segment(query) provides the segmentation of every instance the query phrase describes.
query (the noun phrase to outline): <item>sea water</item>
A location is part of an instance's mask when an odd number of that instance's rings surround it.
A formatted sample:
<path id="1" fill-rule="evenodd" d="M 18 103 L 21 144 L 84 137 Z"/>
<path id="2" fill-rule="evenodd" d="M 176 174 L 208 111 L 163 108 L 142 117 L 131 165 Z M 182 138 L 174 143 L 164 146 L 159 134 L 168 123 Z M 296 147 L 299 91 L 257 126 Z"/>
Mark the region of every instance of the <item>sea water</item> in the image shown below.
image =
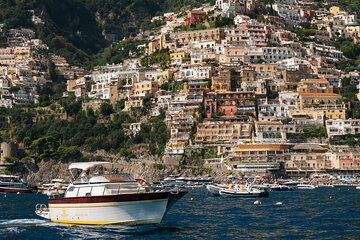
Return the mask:
<path id="1" fill-rule="evenodd" d="M 269 198 L 263 198 L 260 205 L 254 205 L 255 199 L 224 198 L 220 196 L 213 196 L 204 189 L 193 189 L 173 206 L 159 225 L 152 225 L 126 226 L 122 225 L 104 226 L 75 226 L 52 223 L 36 216 L 34 212 L 36 203 L 47 203 L 47 197 L 40 194 L 0 194 L 0 239 L 75 239 L 191 239 L 324 239 L 360 239 L 360 191 L 352 187 L 335 188 L 319 188 L 312 190 L 299 190 L 292 192 L 271 192 Z"/>

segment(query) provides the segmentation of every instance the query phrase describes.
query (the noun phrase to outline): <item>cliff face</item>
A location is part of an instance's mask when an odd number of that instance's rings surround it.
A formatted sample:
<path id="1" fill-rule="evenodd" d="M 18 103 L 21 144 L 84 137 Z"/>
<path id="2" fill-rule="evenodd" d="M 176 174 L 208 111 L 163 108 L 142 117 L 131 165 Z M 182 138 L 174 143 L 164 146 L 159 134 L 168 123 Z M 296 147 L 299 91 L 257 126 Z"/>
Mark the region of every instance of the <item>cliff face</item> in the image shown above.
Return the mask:
<path id="1" fill-rule="evenodd" d="M 147 179 L 152 182 L 161 180 L 168 175 L 178 173 L 177 167 L 163 165 L 158 163 L 159 161 L 155 158 L 148 155 L 144 155 L 140 158 L 127 161 L 115 155 L 110 154 L 104 151 L 99 151 L 95 153 L 84 153 L 85 157 L 91 154 L 93 161 L 108 161 L 116 163 L 119 172 L 129 173 L 134 177 Z M 69 182 L 71 179 L 71 175 L 68 169 L 69 163 L 64 163 L 57 161 L 42 161 L 36 164 L 30 162 L 19 164 L 11 168 L 13 174 L 23 176 L 23 178 L 30 186 L 37 186 L 51 181 L 51 179 L 60 178 Z"/>

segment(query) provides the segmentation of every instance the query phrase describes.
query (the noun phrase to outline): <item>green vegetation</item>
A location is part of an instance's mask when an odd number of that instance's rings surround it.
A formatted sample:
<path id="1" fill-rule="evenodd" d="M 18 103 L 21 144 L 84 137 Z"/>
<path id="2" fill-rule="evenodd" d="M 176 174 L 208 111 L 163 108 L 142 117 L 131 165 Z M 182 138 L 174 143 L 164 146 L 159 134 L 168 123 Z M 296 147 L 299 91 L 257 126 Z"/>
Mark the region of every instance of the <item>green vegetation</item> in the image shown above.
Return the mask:
<path id="1" fill-rule="evenodd" d="M 142 66 L 148 67 L 154 64 L 159 64 L 161 68 L 165 69 L 166 68 L 167 68 L 170 61 L 170 56 L 169 49 L 160 49 L 162 50 L 158 50 L 152 54 L 144 57 L 141 61 Z"/>
<path id="2" fill-rule="evenodd" d="M 358 0 L 339 0 L 338 3 L 341 9 L 343 9 L 347 10 L 351 12 L 359 12 L 360 8 L 360 1 Z"/>
<path id="3" fill-rule="evenodd" d="M 34 117 L 46 112 L 42 110 L 37 110 L 34 108 L 25 109 L 17 108 L 10 109 L 0 108 L 0 135 L 3 140 L 11 140 L 23 143 L 26 151 L 19 159 L 23 159 L 31 157 L 36 160 L 48 160 L 52 159 L 62 161 L 77 160 L 82 157 L 79 149 L 89 151 L 104 150 L 119 154 L 127 159 L 136 157 L 131 150 L 133 145 L 138 144 L 148 144 L 150 147 L 150 154 L 155 155 L 162 155 L 166 144 L 170 137 L 170 135 L 163 121 L 164 114 L 151 118 L 143 123 L 141 131 L 134 137 L 126 135 L 124 129 L 126 124 L 130 123 L 137 122 L 149 113 L 151 105 L 150 99 L 146 100 L 144 104 L 144 108 L 140 109 L 138 113 L 136 111 L 128 113 L 115 113 L 112 120 L 108 119 L 109 114 L 114 113 L 112 106 L 104 103 L 96 113 L 91 108 L 85 112 L 80 109 L 72 110 L 76 108 L 71 104 L 77 104 L 77 102 L 69 104 L 66 98 L 63 103 L 68 113 L 72 117 L 67 120 L 58 119 L 53 117 L 47 118 L 42 120 L 34 121 Z"/>
<path id="4" fill-rule="evenodd" d="M 334 44 L 338 49 L 344 53 L 345 58 L 340 60 L 336 63 L 336 67 L 341 70 L 349 72 L 350 71 L 356 70 L 360 70 L 360 47 L 358 44 L 351 42 L 353 41 L 349 38 L 338 38 L 335 42 Z"/>
<path id="5" fill-rule="evenodd" d="M 221 17 L 217 17 L 213 19 L 209 19 L 209 24 L 211 28 L 216 28 L 227 27 L 231 27 L 235 25 L 234 22 L 234 20 L 230 18 Z"/>
<path id="6" fill-rule="evenodd" d="M 156 20 L 152 21 L 149 19 L 145 19 L 142 23 L 140 28 L 141 28 L 142 31 L 149 31 L 158 30 L 161 26 L 166 24 L 166 22 L 161 20 Z"/>
<path id="7" fill-rule="evenodd" d="M 326 131 L 325 127 L 306 127 L 303 129 L 303 133 L 287 133 L 287 138 L 290 139 L 295 142 L 306 142 L 308 139 L 313 138 L 321 139 L 326 137 Z"/>
<path id="8" fill-rule="evenodd" d="M 161 156 L 163 155 L 166 144 L 170 138 L 170 133 L 167 129 L 165 124 L 162 118 L 160 117 L 151 117 L 148 122 L 141 125 L 141 129 L 139 133 L 132 139 L 132 143 L 137 144 L 144 143 L 149 145 L 149 148 L 150 154 L 155 155 Z"/>
<path id="9" fill-rule="evenodd" d="M 351 80 L 348 78 L 342 78 L 341 81 L 342 87 L 340 88 L 334 89 L 335 92 L 341 94 L 342 96 L 342 100 L 343 102 L 348 104 L 349 109 L 347 113 L 349 118 L 357 119 L 360 118 L 360 103 L 356 95 L 358 94 L 358 90 L 356 84 L 351 83 Z"/>
<path id="10" fill-rule="evenodd" d="M 113 109 L 112 105 L 111 105 L 108 103 L 103 103 L 102 105 L 101 103 L 100 110 L 100 114 L 101 112 L 102 116 L 106 117 L 109 116 L 113 113 L 114 113 L 114 109 Z"/>
<path id="11" fill-rule="evenodd" d="M 317 30 L 316 27 L 313 28 L 310 23 L 304 23 L 298 28 L 293 28 L 292 31 L 293 32 L 296 34 L 300 42 L 305 42 L 313 40 L 315 35 L 316 35 Z"/>
<path id="12" fill-rule="evenodd" d="M 0 22 L 5 24 L 5 31 L 12 28 L 18 28 L 22 27 L 34 29 L 38 37 L 44 41 L 50 48 L 52 52 L 65 57 L 72 64 L 83 66 L 90 68 L 96 64 L 111 63 L 117 63 L 123 60 L 124 56 L 128 57 L 128 49 L 119 46 L 111 47 L 106 38 L 110 36 L 116 40 L 135 36 L 139 31 L 139 25 L 144 30 L 149 30 L 155 28 L 162 23 L 156 22 L 149 24 L 149 19 L 154 16 L 162 14 L 166 12 L 178 10 L 185 6 L 193 7 L 197 7 L 208 0 L 125 0 L 121 1 L 115 0 L 60 0 L 0 0 Z M 31 20 L 32 14 L 30 10 L 34 10 L 34 13 L 42 19 L 45 24 L 34 25 Z M 5 45 L 6 40 L 4 36 L 0 36 L 0 46 Z"/>
<path id="13" fill-rule="evenodd" d="M 360 146 L 360 134 L 345 134 L 347 135 L 339 136 L 335 136 L 331 138 L 329 142 L 334 145 L 348 145 L 352 147 L 356 146 Z"/>
<path id="14" fill-rule="evenodd" d="M 105 65 L 109 63 L 113 63 L 117 64 L 123 62 L 126 58 L 133 57 L 138 57 L 142 55 L 144 50 L 136 48 L 138 47 L 138 46 L 146 43 L 146 41 L 134 40 L 128 39 L 130 40 L 124 40 L 117 43 L 115 43 L 108 47 L 101 50 L 89 60 L 86 64 L 88 68 Z"/>
<path id="15" fill-rule="evenodd" d="M 176 92 L 181 90 L 182 88 L 183 90 L 183 81 L 169 81 L 164 83 L 159 87 L 162 89 L 168 91 Z"/>
<path id="16" fill-rule="evenodd" d="M 305 138 L 322 138 L 326 137 L 326 129 L 324 127 L 320 127 L 316 128 L 307 127 L 303 129 L 303 133 Z"/>
<path id="17" fill-rule="evenodd" d="M 274 91 L 272 91 L 268 89 L 267 91 L 267 95 L 266 93 L 268 99 L 275 99 L 279 97 L 279 96 L 278 92 Z"/>

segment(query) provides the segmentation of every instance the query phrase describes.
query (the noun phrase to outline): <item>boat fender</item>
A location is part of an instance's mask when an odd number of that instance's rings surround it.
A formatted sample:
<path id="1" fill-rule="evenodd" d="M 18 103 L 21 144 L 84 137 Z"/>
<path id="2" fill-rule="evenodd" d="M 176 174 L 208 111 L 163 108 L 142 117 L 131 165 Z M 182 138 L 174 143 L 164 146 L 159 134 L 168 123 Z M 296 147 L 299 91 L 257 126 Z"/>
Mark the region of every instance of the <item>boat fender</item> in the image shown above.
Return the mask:
<path id="1" fill-rule="evenodd" d="M 332 196 L 328 197 L 331 199 L 332 199 Z"/>
<path id="2" fill-rule="evenodd" d="M 21 194 L 19 193 L 21 192 L 17 192 L 17 195 Z"/>
<path id="3" fill-rule="evenodd" d="M 276 202 L 276 205 L 282 205 L 284 203 L 282 202 Z"/>
<path id="4" fill-rule="evenodd" d="M 261 203 L 261 201 L 260 200 L 256 200 L 254 203 L 254 205 L 260 205 Z"/>
<path id="5" fill-rule="evenodd" d="M 193 198 L 190 198 L 190 201 L 193 201 Z"/>

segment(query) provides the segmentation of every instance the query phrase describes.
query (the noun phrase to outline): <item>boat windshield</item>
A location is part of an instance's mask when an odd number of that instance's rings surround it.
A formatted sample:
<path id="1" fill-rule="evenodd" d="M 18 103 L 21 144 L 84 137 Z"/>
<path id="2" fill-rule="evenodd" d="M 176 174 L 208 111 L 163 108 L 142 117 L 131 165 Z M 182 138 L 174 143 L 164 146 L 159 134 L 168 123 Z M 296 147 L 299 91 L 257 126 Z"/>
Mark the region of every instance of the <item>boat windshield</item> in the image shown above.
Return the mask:
<path id="1" fill-rule="evenodd" d="M 88 183 L 92 184 L 99 183 L 105 183 L 124 182 L 136 182 L 136 181 L 131 175 L 124 173 L 119 173 L 121 174 L 115 173 L 110 173 L 100 174 L 96 173 L 94 174 L 90 174 L 82 173 L 79 178 L 77 178 L 74 182 L 74 184 L 81 184 Z"/>

